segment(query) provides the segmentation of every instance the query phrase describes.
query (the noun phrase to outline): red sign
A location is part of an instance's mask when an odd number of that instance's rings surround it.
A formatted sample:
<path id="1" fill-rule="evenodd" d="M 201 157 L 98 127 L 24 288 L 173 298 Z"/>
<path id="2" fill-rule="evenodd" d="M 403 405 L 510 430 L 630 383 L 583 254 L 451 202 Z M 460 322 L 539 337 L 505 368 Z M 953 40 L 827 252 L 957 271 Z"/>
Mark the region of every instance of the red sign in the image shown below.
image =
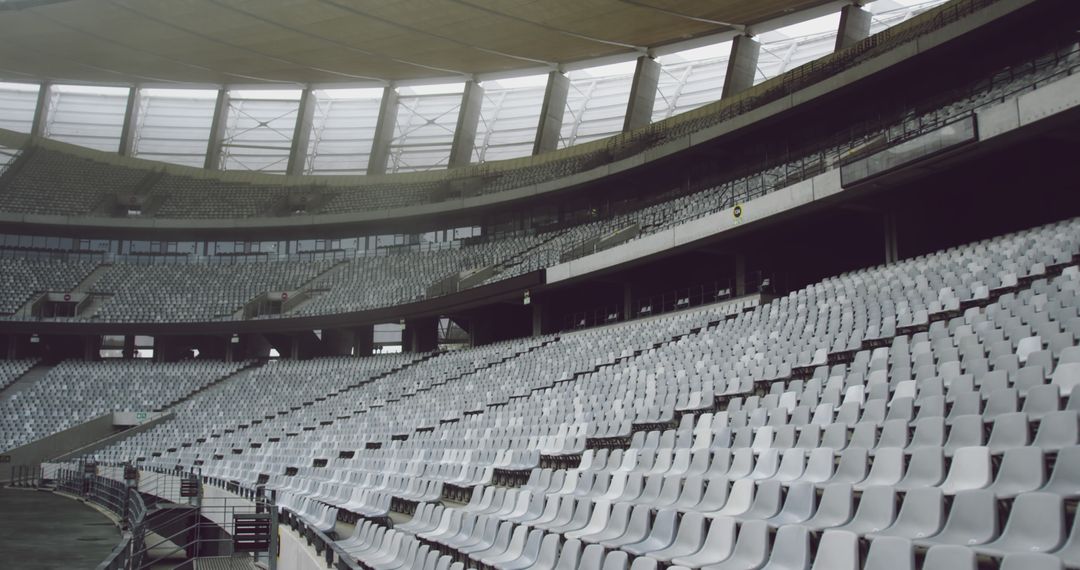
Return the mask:
<path id="1" fill-rule="evenodd" d="M 70 301 L 71 301 L 71 295 L 67 293 L 65 293 L 63 298 L 65 302 Z"/>
<path id="2" fill-rule="evenodd" d="M 287 300 L 288 298 L 288 293 L 286 292 L 282 292 L 281 295 L 281 299 L 283 300 Z"/>

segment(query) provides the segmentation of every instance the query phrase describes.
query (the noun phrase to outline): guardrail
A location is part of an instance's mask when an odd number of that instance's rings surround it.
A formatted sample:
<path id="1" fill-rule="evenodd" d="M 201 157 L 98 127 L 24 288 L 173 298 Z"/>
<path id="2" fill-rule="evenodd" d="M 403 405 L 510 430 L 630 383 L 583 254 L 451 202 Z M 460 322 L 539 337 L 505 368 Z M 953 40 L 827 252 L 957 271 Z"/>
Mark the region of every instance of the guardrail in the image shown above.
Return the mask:
<path id="1" fill-rule="evenodd" d="M 146 519 L 147 509 L 139 492 L 123 482 L 107 478 L 88 472 L 84 464 L 83 469 L 60 468 L 56 473 L 57 490 L 76 496 L 100 506 L 115 514 L 120 520 L 122 532 L 121 540 L 105 560 L 97 566 L 97 570 L 138 570 L 142 565 L 146 532 Z"/>

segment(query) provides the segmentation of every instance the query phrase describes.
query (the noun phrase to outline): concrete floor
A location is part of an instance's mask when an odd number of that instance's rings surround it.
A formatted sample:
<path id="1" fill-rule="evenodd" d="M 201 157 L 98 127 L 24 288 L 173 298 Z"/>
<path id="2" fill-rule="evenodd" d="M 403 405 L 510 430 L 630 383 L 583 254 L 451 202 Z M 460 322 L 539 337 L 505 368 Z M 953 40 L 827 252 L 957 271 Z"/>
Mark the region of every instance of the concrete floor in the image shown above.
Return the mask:
<path id="1" fill-rule="evenodd" d="M 0 489 L 0 566 L 6 570 L 92 570 L 105 559 L 120 540 L 120 533 L 117 527 L 100 512 L 75 500 L 46 492 L 12 489 Z"/>

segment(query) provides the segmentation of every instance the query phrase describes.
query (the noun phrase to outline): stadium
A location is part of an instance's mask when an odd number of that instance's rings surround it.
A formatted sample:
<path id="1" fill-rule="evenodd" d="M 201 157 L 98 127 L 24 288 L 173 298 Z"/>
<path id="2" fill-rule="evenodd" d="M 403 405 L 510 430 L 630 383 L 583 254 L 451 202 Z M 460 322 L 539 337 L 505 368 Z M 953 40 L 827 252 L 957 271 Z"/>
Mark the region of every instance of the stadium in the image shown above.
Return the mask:
<path id="1" fill-rule="evenodd" d="M 0 567 L 16 569 L 203 570 L 1057 570 L 1080 565 L 1080 315 L 1080 4 L 1074 0 L 394 0 L 0 0 Z"/>

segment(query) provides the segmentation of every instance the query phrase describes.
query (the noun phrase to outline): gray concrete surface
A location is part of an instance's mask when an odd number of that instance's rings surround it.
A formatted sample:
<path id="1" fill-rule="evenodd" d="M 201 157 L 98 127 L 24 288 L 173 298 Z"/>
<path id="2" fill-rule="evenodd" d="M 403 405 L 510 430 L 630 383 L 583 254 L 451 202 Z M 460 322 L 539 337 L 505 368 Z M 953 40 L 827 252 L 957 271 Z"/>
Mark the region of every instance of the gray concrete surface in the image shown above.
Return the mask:
<path id="1" fill-rule="evenodd" d="M 46 492 L 0 488 L 0 567 L 9 570 L 91 570 L 104 560 L 120 540 L 119 530 L 106 516 L 91 507 L 74 500 Z"/>

